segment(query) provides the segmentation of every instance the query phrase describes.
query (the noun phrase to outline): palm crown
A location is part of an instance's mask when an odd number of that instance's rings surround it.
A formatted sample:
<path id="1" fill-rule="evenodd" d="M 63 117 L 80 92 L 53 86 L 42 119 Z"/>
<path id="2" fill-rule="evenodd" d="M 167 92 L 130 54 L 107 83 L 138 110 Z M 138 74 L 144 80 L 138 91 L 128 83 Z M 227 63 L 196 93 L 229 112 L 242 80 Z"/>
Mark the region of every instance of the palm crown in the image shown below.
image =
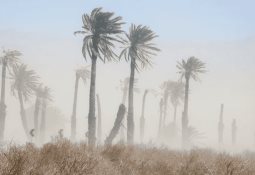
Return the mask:
<path id="1" fill-rule="evenodd" d="M 151 56 L 156 55 L 155 51 L 159 51 L 159 49 L 155 47 L 155 44 L 151 43 L 152 40 L 158 36 L 151 30 L 146 26 L 139 25 L 137 26 L 133 24 L 132 24 L 129 31 L 129 34 L 125 34 L 127 38 L 127 40 L 123 39 L 125 46 L 120 55 L 120 59 L 123 55 L 127 62 L 130 58 L 134 60 L 139 62 L 142 68 L 152 64 L 151 60 Z M 132 62 L 135 64 L 135 67 L 138 71 L 139 67 L 139 66 L 136 62 Z"/>
<path id="2" fill-rule="evenodd" d="M 83 30 L 81 31 L 76 31 L 75 34 L 84 34 L 85 36 L 83 40 L 83 43 L 82 52 L 85 59 L 87 54 L 91 57 L 92 57 L 92 53 L 99 57 L 102 61 L 106 62 L 106 58 L 109 61 L 114 58 L 116 57 L 116 55 L 113 51 L 114 46 L 113 41 L 122 42 L 115 35 L 123 32 L 121 29 L 121 25 L 125 23 L 121 22 L 122 18 L 118 16 L 113 18 L 114 13 L 108 12 L 101 12 L 102 8 L 95 8 L 91 13 L 90 15 L 86 14 L 82 15 L 83 27 L 82 25 Z M 98 49 L 96 51 L 95 48 L 95 44 Z"/>
<path id="3" fill-rule="evenodd" d="M 172 82 L 171 84 L 170 91 L 170 95 L 171 103 L 175 106 L 179 105 L 184 98 L 184 84 L 181 82 Z"/>
<path id="4" fill-rule="evenodd" d="M 4 52 L 4 56 L 0 57 L 0 63 L 3 64 L 7 64 L 5 65 L 10 66 L 12 67 L 16 65 L 17 65 L 18 61 L 19 63 L 19 59 L 18 57 L 22 55 L 19 51 L 15 50 L 9 50 L 5 51 L 4 49 L 3 54 Z"/>
<path id="5" fill-rule="evenodd" d="M 181 74 L 181 80 L 184 77 L 189 79 L 190 77 L 194 79 L 195 81 L 200 79 L 198 77 L 198 76 L 200 73 L 204 73 L 206 72 L 205 67 L 205 63 L 204 63 L 197 58 L 193 57 L 191 57 L 186 60 L 187 61 L 183 60 L 182 61 L 177 63 L 177 68 L 180 70 L 177 72 Z"/>
<path id="6" fill-rule="evenodd" d="M 14 95 L 15 95 L 15 91 L 20 91 L 26 100 L 32 95 L 38 84 L 38 77 L 34 71 L 33 70 L 29 70 L 27 69 L 27 65 L 21 64 L 21 65 L 13 67 L 13 73 L 12 71 L 11 76 L 12 82 L 11 89 Z"/>
<path id="7" fill-rule="evenodd" d="M 90 76 L 90 71 L 86 68 L 88 67 L 83 67 L 76 70 L 76 76 L 79 76 L 77 77 L 82 79 L 85 84 L 88 78 L 89 80 Z"/>
<path id="8" fill-rule="evenodd" d="M 52 101 L 52 96 L 51 89 L 48 87 L 46 86 L 43 88 L 42 97 L 43 98 L 46 100 Z"/>

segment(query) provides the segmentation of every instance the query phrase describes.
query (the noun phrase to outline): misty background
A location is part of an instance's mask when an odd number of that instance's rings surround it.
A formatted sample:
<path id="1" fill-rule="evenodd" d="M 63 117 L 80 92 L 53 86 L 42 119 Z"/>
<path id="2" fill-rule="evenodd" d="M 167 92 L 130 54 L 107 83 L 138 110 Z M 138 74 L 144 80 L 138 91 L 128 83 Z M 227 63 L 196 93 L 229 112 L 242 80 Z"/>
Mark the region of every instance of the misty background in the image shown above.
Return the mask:
<path id="1" fill-rule="evenodd" d="M 218 137 L 217 129 L 220 112 L 220 104 L 224 102 L 224 141 L 225 145 L 231 145 L 231 123 L 234 117 L 237 121 L 237 145 L 243 149 L 253 149 L 255 142 L 255 90 L 255 49 L 255 13 L 254 8 L 255 2 L 246 0 L 242 1 L 234 0 L 186 0 L 181 2 L 165 0 L 156 1 L 142 0 L 119 1 L 115 0 L 102 0 L 94 1 L 90 0 L 60 1 L 40 0 L 36 1 L 28 0 L 0 0 L 0 47 L 7 49 L 17 49 L 24 55 L 20 58 L 40 75 L 41 81 L 52 89 L 54 100 L 50 105 L 59 109 L 63 115 L 64 121 L 64 136 L 69 138 L 75 78 L 75 69 L 85 65 L 90 65 L 90 60 L 85 62 L 81 52 L 82 42 L 82 37 L 73 35 L 74 31 L 78 30 L 82 27 L 81 14 L 90 13 L 93 8 L 100 7 L 108 11 L 113 11 L 117 15 L 121 16 L 126 23 L 124 29 L 127 31 L 131 23 L 148 25 L 159 36 L 155 42 L 161 51 L 154 59 L 153 67 L 136 74 L 137 82 L 141 92 L 134 95 L 135 127 L 135 140 L 139 141 L 139 119 L 141 115 L 142 98 L 144 89 L 154 89 L 159 92 L 161 83 L 166 80 L 178 80 L 176 64 L 178 60 L 185 59 L 191 56 L 195 56 L 205 62 L 208 72 L 201 76 L 201 82 L 191 81 L 190 86 L 189 117 L 190 124 L 204 134 L 204 138 L 199 141 L 198 146 L 209 147 L 217 147 Z M 120 89 L 120 80 L 129 76 L 129 64 L 124 61 L 107 63 L 98 62 L 97 73 L 97 92 L 100 96 L 102 111 L 103 139 L 109 133 L 115 119 L 118 107 L 121 101 L 122 93 Z M 26 137 L 20 121 L 18 101 L 11 94 L 7 79 L 6 97 L 7 111 L 5 136 L 7 140 L 22 143 Z M 159 117 L 159 105 L 160 97 L 148 93 L 145 115 L 146 120 L 145 133 L 145 140 L 155 142 L 157 134 Z M 87 128 L 89 81 L 85 84 L 80 82 L 77 111 L 77 137 L 82 140 L 85 136 Z M 177 116 L 178 126 L 181 126 L 181 112 L 183 108 L 181 104 Z M 171 121 L 173 117 L 173 110 L 170 104 L 167 121 Z M 24 105 L 28 108 L 35 103 L 33 98 Z"/>

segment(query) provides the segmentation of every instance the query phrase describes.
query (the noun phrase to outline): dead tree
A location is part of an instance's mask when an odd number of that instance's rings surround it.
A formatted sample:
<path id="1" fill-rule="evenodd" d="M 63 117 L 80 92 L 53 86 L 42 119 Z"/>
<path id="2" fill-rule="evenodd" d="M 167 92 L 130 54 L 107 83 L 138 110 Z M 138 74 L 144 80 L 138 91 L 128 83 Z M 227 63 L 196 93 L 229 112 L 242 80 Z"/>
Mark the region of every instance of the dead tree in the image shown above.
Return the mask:
<path id="1" fill-rule="evenodd" d="M 114 138 L 115 138 L 119 131 L 121 124 L 122 121 L 124 117 L 126 110 L 125 106 L 122 103 L 119 107 L 116 120 L 115 119 L 114 125 L 109 135 L 106 139 L 105 142 L 106 145 L 111 145 Z"/>

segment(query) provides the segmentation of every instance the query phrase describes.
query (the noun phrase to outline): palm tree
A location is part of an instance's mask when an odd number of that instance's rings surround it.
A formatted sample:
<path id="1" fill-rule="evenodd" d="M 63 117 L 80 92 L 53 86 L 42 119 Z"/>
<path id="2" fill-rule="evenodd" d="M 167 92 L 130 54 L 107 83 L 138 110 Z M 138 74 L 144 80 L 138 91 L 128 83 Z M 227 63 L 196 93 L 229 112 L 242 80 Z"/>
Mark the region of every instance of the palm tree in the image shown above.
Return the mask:
<path id="1" fill-rule="evenodd" d="M 86 69 L 88 68 L 86 67 L 82 67 L 84 68 L 77 69 L 76 72 L 75 86 L 74 95 L 73 107 L 71 119 L 71 140 L 75 140 L 76 136 L 76 117 L 77 101 L 78 90 L 79 84 L 79 80 L 82 79 L 85 84 L 87 80 L 90 76 L 90 71 Z"/>
<path id="2" fill-rule="evenodd" d="M 171 83 L 173 82 L 170 81 L 166 81 L 162 83 L 161 88 L 163 91 L 163 111 L 162 124 L 161 122 L 163 128 L 164 126 L 165 128 L 165 122 L 167 114 L 168 107 L 168 103 L 170 92 Z"/>
<path id="3" fill-rule="evenodd" d="M 49 89 L 46 85 L 43 90 L 42 97 L 42 105 L 41 116 L 40 131 L 40 142 L 43 143 L 44 141 L 45 136 L 46 124 L 46 115 L 47 105 L 49 101 L 52 101 L 52 97 L 50 87 Z"/>
<path id="4" fill-rule="evenodd" d="M 5 96 L 5 85 L 6 73 L 6 69 L 14 66 L 15 65 L 19 62 L 19 58 L 17 57 L 21 56 L 21 53 L 19 51 L 15 50 L 9 50 L 7 51 L 3 51 L 4 55 L 5 56 L 0 57 L 0 62 L 2 65 L 2 74 L 1 91 L 0 108 L 0 140 L 1 142 L 4 138 L 5 123 L 6 113 Z M 9 70 L 11 69 L 7 69 Z"/>
<path id="5" fill-rule="evenodd" d="M 182 136 L 183 146 L 187 145 L 184 143 L 187 141 L 188 129 L 188 109 L 189 91 L 189 84 L 190 78 L 191 78 L 196 81 L 200 79 L 198 77 L 200 73 L 205 73 L 205 63 L 204 63 L 197 58 L 193 57 L 191 57 L 186 60 L 182 60 L 182 61 L 177 63 L 178 73 L 182 74 L 181 75 L 181 81 L 183 78 L 184 77 L 186 81 L 185 84 L 185 91 L 184 108 L 182 122 Z"/>
<path id="6" fill-rule="evenodd" d="M 143 68 L 149 65 L 151 65 L 151 56 L 156 55 L 155 52 L 160 50 L 151 42 L 151 41 L 158 36 L 151 30 L 146 26 L 139 25 L 137 26 L 132 24 L 129 31 L 129 34 L 126 34 L 127 40 L 123 40 L 125 46 L 120 55 L 120 58 L 124 57 L 126 61 L 130 61 L 130 70 L 131 68 L 130 75 L 129 87 L 128 104 L 127 126 L 127 140 L 129 144 L 133 144 L 134 138 L 134 120 L 133 97 L 133 93 L 135 74 L 135 70 L 140 70 L 138 69 Z"/>
<path id="7" fill-rule="evenodd" d="M 110 12 L 102 12 L 100 8 L 96 8 L 89 14 L 85 14 L 82 16 L 83 26 L 82 25 L 83 30 L 75 32 L 75 34 L 81 34 L 85 35 L 83 41 L 82 54 L 86 60 L 86 54 L 90 56 L 92 62 L 91 67 L 90 91 L 89 100 L 89 104 L 88 127 L 88 143 L 93 146 L 95 145 L 96 137 L 95 138 L 96 128 L 95 108 L 96 74 L 96 66 L 97 58 L 101 59 L 103 62 L 110 61 L 116 57 L 116 55 L 113 50 L 114 46 L 115 46 L 113 42 L 122 42 L 115 35 L 122 33 L 121 27 L 124 22 L 121 22 L 122 18 L 118 16 L 113 18 L 114 13 Z"/>
<path id="8" fill-rule="evenodd" d="M 142 113 L 140 119 L 140 135 L 141 143 L 143 143 L 144 133 L 145 119 L 144 115 L 145 107 L 146 97 L 148 93 L 148 89 L 147 88 L 144 92 L 142 104 Z"/>
<path id="9" fill-rule="evenodd" d="M 170 99 L 174 109 L 174 118 L 173 123 L 176 124 L 176 120 L 177 110 L 178 105 L 183 101 L 184 97 L 184 84 L 181 82 L 172 82 L 170 88 Z"/>
<path id="10" fill-rule="evenodd" d="M 24 106 L 24 101 L 27 101 L 33 94 L 38 84 L 38 77 L 34 71 L 32 70 L 28 70 L 27 65 L 21 64 L 22 65 L 17 65 L 13 67 L 13 71 L 11 74 L 11 78 L 12 82 L 11 89 L 14 95 L 18 94 L 18 97 L 20 105 L 20 112 L 22 124 L 26 135 L 29 139 L 29 130 L 27 122 L 25 109 Z"/>

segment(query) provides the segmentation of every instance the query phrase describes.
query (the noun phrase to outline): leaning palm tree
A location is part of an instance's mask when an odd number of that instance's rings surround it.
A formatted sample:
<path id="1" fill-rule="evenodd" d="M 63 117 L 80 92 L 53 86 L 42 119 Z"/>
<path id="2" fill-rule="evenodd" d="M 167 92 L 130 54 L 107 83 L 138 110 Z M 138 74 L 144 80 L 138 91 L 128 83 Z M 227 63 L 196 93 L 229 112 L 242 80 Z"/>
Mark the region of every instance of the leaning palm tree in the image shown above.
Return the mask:
<path id="1" fill-rule="evenodd" d="M 5 51 L 4 49 L 3 53 L 5 54 L 1 57 L 0 58 L 0 62 L 2 65 L 2 77 L 1 91 L 0 108 L 0 140 L 1 142 L 4 138 L 5 123 L 6 113 L 5 96 L 5 87 L 6 71 L 7 69 L 10 70 L 9 68 L 11 68 L 19 62 L 19 58 L 17 57 L 21 56 L 21 53 L 19 51 L 15 50 L 11 50 Z"/>
<path id="2" fill-rule="evenodd" d="M 110 12 L 102 12 L 102 8 L 96 8 L 89 14 L 85 14 L 82 16 L 83 26 L 82 25 L 83 30 L 75 32 L 75 34 L 81 34 L 85 35 L 83 41 L 82 53 L 85 59 L 88 54 L 92 61 L 91 68 L 90 91 L 89 100 L 89 104 L 88 127 L 88 143 L 93 146 L 95 145 L 96 137 L 95 138 L 96 128 L 95 108 L 96 76 L 96 68 L 97 58 L 101 59 L 103 62 L 110 61 L 116 57 L 116 55 L 113 50 L 114 46 L 114 42 L 121 42 L 116 35 L 122 33 L 121 27 L 124 22 L 121 22 L 122 18 L 118 16 L 114 18 L 114 13 Z"/>
<path id="3" fill-rule="evenodd" d="M 12 81 L 11 89 L 14 95 L 16 96 L 17 93 L 20 105 L 20 112 L 22 124 L 26 135 L 29 139 L 29 130 L 27 122 L 26 114 L 24 106 L 24 101 L 27 101 L 33 94 L 38 84 L 38 77 L 34 71 L 32 70 L 28 70 L 27 65 L 21 64 L 22 65 L 17 65 L 13 67 L 13 70 L 10 77 Z"/>
<path id="4" fill-rule="evenodd" d="M 131 68 L 130 75 L 129 88 L 128 105 L 127 126 L 127 140 L 129 144 L 133 144 L 134 138 L 134 122 L 133 95 L 133 91 L 135 75 L 135 70 L 138 70 L 152 64 L 151 61 L 151 56 L 155 55 L 156 51 L 159 51 L 151 41 L 158 36 L 151 30 L 146 26 L 139 25 L 137 26 L 132 24 L 129 31 L 129 34 L 126 34 L 127 40 L 123 40 L 125 46 L 120 55 L 120 58 L 124 57 L 126 61 L 130 61 L 130 70 Z"/>
<path id="5" fill-rule="evenodd" d="M 78 90 L 79 84 L 79 80 L 82 79 L 85 84 L 88 78 L 89 80 L 90 75 L 90 71 L 86 69 L 88 68 L 86 67 L 82 67 L 84 68 L 77 69 L 76 72 L 75 86 L 74 95 L 73 107 L 71 119 L 71 140 L 75 140 L 76 136 L 76 117 L 77 101 Z"/>
<path id="6" fill-rule="evenodd" d="M 46 122 L 46 115 L 47 105 L 49 101 L 52 101 L 51 89 L 46 86 L 45 86 L 43 90 L 42 97 L 42 107 L 41 114 L 40 131 L 40 142 L 43 143 L 45 138 Z"/>
<path id="7" fill-rule="evenodd" d="M 177 63 L 178 73 L 181 74 L 181 80 L 182 80 L 184 76 L 185 80 L 185 91 L 184 108 L 182 122 L 182 136 L 183 146 L 187 145 L 184 143 L 187 142 L 188 130 L 188 109 L 189 91 L 189 84 L 190 78 L 191 78 L 196 81 L 200 79 L 198 77 L 200 73 L 205 73 L 205 63 L 204 63 L 197 58 L 193 57 L 191 57 L 186 60 L 182 60 L 182 61 Z"/>

